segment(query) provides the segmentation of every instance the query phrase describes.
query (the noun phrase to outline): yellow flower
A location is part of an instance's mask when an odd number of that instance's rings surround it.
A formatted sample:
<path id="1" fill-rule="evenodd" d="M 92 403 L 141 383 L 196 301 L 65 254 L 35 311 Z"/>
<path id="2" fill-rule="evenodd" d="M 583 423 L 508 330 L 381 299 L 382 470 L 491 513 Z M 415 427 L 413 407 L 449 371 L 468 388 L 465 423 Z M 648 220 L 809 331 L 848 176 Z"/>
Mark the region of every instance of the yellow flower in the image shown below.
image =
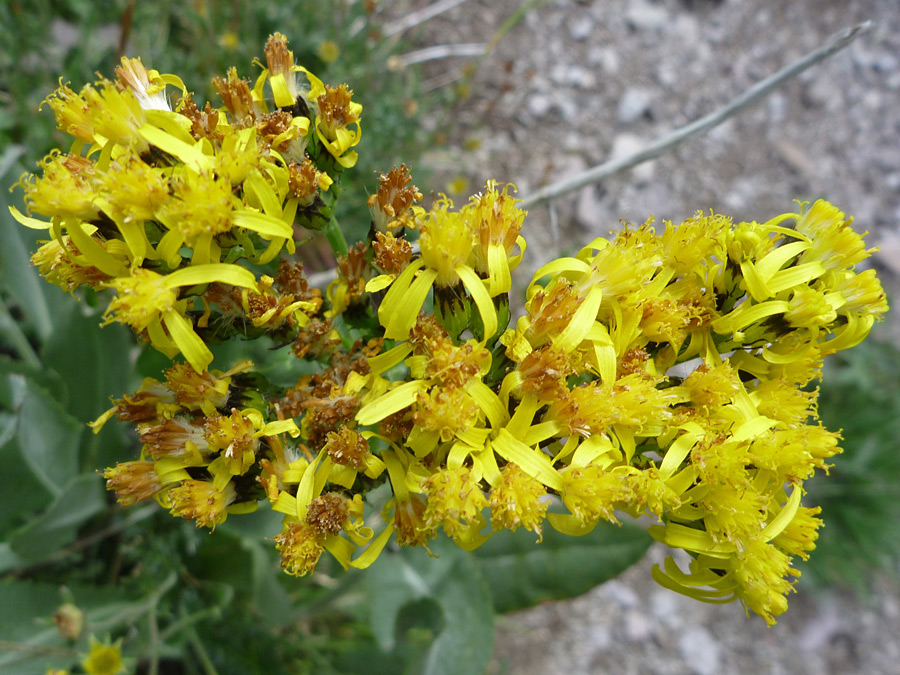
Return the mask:
<path id="1" fill-rule="evenodd" d="M 421 258 L 407 266 L 391 285 L 378 310 L 379 321 L 385 329 L 385 338 L 406 340 L 433 283 L 436 291 L 436 314 L 446 328 L 458 335 L 468 322 L 468 316 L 459 316 L 468 310 L 466 292 L 477 307 L 483 327 L 485 340 L 492 337 L 498 328 L 497 313 L 484 282 L 468 262 L 475 242 L 473 228 L 463 213 L 452 211 L 452 202 L 445 197 L 436 203 L 420 225 L 420 240 Z"/>
<path id="2" fill-rule="evenodd" d="M 475 226 L 476 245 L 473 250 L 474 256 L 474 266 L 478 274 L 489 279 L 489 292 L 492 297 L 502 293 L 509 293 L 511 286 L 510 271 L 516 267 L 524 252 L 525 240 L 519 236 L 527 212 L 518 207 L 519 200 L 508 195 L 509 189 L 515 187 L 508 183 L 500 192 L 495 181 L 488 181 L 483 192 L 471 198 L 469 204 L 462 210 L 466 218 L 474 222 Z M 520 253 L 516 258 L 511 258 L 511 252 L 518 243 Z"/>
<path id="3" fill-rule="evenodd" d="M 359 154 L 349 150 L 361 141 L 361 129 L 360 118 L 362 105 L 351 100 L 353 92 L 344 84 L 336 88 L 325 84 L 325 92 L 316 99 L 318 110 L 315 121 L 315 127 L 318 138 L 342 168 L 352 168 L 356 163 Z"/>
<path id="4" fill-rule="evenodd" d="M 848 219 L 838 208 L 824 200 L 817 200 L 811 207 L 802 209 L 801 213 L 796 216 L 796 231 L 810 239 L 813 245 L 804 252 L 800 259 L 801 262 L 819 261 L 830 270 L 852 267 L 870 256 L 870 251 L 865 249 L 864 240 L 851 228 L 852 218 Z"/>
<path id="5" fill-rule="evenodd" d="M 312 525 L 305 522 L 293 522 L 285 524 L 281 533 L 275 536 L 276 548 L 281 554 L 281 567 L 289 574 L 296 576 L 304 576 L 314 570 L 324 550 L 322 542 L 323 535 L 318 532 Z"/>
<path id="6" fill-rule="evenodd" d="M 434 537 L 436 533 L 436 526 L 430 526 L 425 522 L 426 504 L 418 495 L 413 494 L 404 500 L 395 499 L 393 522 L 396 532 L 398 546 L 414 546 L 427 547 L 428 539 Z"/>
<path id="7" fill-rule="evenodd" d="M 337 61 L 340 55 L 340 50 L 338 44 L 331 40 L 325 40 L 319 44 L 316 51 L 319 57 L 326 63 L 332 63 Z"/>
<path id="8" fill-rule="evenodd" d="M 148 110 L 160 110 L 171 111 L 165 92 L 166 84 L 175 84 L 186 94 L 186 88 L 179 78 L 173 75 L 160 75 L 158 71 L 152 69 L 148 71 L 139 58 L 132 58 L 122 57 L 120 66 L 115 67 L 115 71 L 120 83 L 134 94 L 143 109 Z"/>
<path id="9" fill-rule="evenodd" d="M 419 392 L 413 416 L 413 420 L 418 427 L 427 432 L 433 432 L 444 442 L 450 441 L 458 434 L 474 427 L 479 410 L 478 406 L 462 389 L 437 386 L 427 392 Z"/>
<path id="10" fill-rule="evenodd" d="M 60 635 L 64 638 L 70 640 L 75 640 L 80 637 L 84 628 L 85 620 L 85 616 L 83 610 L 71 603 L 66 603 L 57 608 L 53 616 L 53 621 L 56 625 Z"/>
<path id="11" fill-rule="evenodd" d="M 40 177 L 30 175 L 21 179 L 18 185 L 24 189 L 26 203 L 30 212 L 50 217 L 73 218 L 84 220 L 94 219 L 100 214 L 96 201 L 100 196 L 98 188 L 98 172 L 91 161 L 80 156 L 53 151 L 39 163 L 44 174 Z"/>
<path id="12" fill-rule="evenodd" d="M 148 331 L 151 341 L 157 349 L 170 356 L 181 352 L 198 373 L 204 371 L 212 360 L 212 354 L 193 329 L 191 322 L 184 314 L 186 302 L 178 300 L 176 288 L 218 281 L 248 288 L 257 288 L 256 280 L 251 272 L 236 265 L 224 264 L 209 264 L 185 268 L 164 276 L 150 270 L 137 268 L 130 275 L 111 280 L 107 285 L 117 291 L 117 296 L 110 303 L 104 315 L 105 325 L 115 322 L 127 324 L 137 332 Z"/>
<path id="13" fill-rule="evenodd" d="M 229 506 L 234 503 L 236 496 L 233 484 L 229 481 L 222 489 L 218 489 L 209 481 L 190 479 L 186 479 L 165 494 L 165 499 L 173 515 L 194 520 L 198 527 L 208 527 L 212 529 L 226 520 Z"/>
<path id="14" fill-rule="evenodd" d="M 444 469 L 433 474 L 424 483 L 423 490 L 427 497 L 427 503 L 424 515 L 425 528 L 434 528 L 442 526 L 447 535 L 457 540 L 472 531 L 476 532 L 484 526 L 485 520 L 481 510 L 489 504 L 478 484 L 478 480 L 469 468 L 463 467 L 455 469 Z"/>
<path id="15" fill-rule="evenodd" d="M 754 539 L 745 542 L 735 561 L 735 575 L 738 581 L 738 595 L 748 608 L 764 618 L 769 625 L 774 625 L 776 617 L 786 611 L 788 606 L 786 594 L 795 590 L 790 576 L 799 577 L 800 573 L 790 566 L 790 557 L 774 545 Z"/>
<path id="16" fill-rule="evenodd" d="M 595 464 L 580 468 L 570 468 L 560 472 L 563 480 L 563 488 L 561 495 L 563 502 L 577 520 L 584 524 L 592 524 L 603 518 L 612 522 L 618 522 L 613 512 L 618 504 L 625 502 L 632 496 L 632 492 L 625 479 L 627 472 L 614 471 L 608 472 Z"/>
<path id="17" fill-rule="evenodd" d="M 210 451 L 220 454 L 209 466 L 209 471 L 218 481 L 226 481 L 232 477 L 246 473 L 256 460 L 256 452 L 259 446 L 259 437 L 261 433 L 252 419 L 243 415 L 236 409 L 232 409 L 230 416 L 217 415 L 207 418 L 205 424 L 205 437 Z M 221 470 L 223 479 L 218 479 Z"/>
<path id="18" fill-rule="evenodd" d="M 493 529 L 509 529 L 514 531 L 521 526 L 536 533 L 540 540 L 542 536 L 543 520 L 550 502 L 545 487 L 538 481 L 527 474 L 513 462 L 508 462 L 501 471 L 499 481 L 493 486 L 490 492 L 489 504 L 491 509 L 491 521 Z"/>
<path id="19" fill-rule="evenodd" d="M 367 203 L 375 228 L 376 232 L 381 233 L 405 227 L 414 227 L 415 203 L 421 200 L 423 196 L 416 186 L 411 183 L 411 176 L 406 165 L 402 163 L 401 167 L 393 167 L 390 172 L 379 176 L 379 187 L 376 193 L 369 197 Z"/>
<path id="20" fill-rule="evenodd" d="M 153 497 L 161 491 L 164 487 L 156 471 L 156 464 L 151 461 L 131 461 L 117 464 L 115 468 L 107 468 L 103 473 L 107 489 L 115 492 L 118 503 L 124 506 L 128 506 Z"/>
<path id="21" fill-rule="evenodd" d="M 708 411 L 708 410 L 730 404 L 742 389 L 737 374 L 727 361 L 713 367 L 703 364 L 699 365 L 684 381 L 684 387 L 688 390 L 691 401 L 696 405 Z"/>
<path id="22" fill-rule="evenodd" d="M 101 290 L 111 276 L 91 264 L 78 264 L 75 260 L 84 257 L 79 255 L 78 251 L 67 235 L 63 235 L 59 240 L 52 240 L 45 243 L 33 254 L 31 260 L 33 265 L 37 267 L 41 276 L 51 283 L 72 294 L 76 288 L 86 285 L 95 290 Z"/>
<path id="23" fill-rule="evenodd" d="M 124 671 L 125 667 L 122 660 L 121 639 L 112 644 L 100 642 L 92 635 L 90 639 L 90 652 L 81 662 L 82 667 L 88 675 L 115 675 Z"/>
<path id="24" fill-rule="evenodd" d="M 324 91 L 324 84 L 303 67 L 295 65 L 293 52 L 287 48 L 287 38 L 282 33 L 275 33 L 268 38 L 265 47 L 265 54 L 268 68 L 264 69 L 260 75 L 254 88 L 254 95 L 257 102 L 262 102 L 262 90 L 263 84 L 267 79 L 272 90 L 275 104 L 281 108 L 288 108 L 293 106 L 300 97 L 308 102 L 315 101 Z M 300 84 L 294 75 L 299 72 L 305 73 L 310 83 L 310 89 L 306 90 Z"/>

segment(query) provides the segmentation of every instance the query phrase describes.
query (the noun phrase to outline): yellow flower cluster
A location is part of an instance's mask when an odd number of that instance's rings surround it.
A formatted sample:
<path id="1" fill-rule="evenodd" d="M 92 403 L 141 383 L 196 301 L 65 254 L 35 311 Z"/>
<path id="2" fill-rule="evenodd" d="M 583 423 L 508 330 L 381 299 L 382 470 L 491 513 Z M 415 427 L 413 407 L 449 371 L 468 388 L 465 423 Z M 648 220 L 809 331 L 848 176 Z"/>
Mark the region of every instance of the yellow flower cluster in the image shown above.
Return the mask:
<path id="1" fill-rule="evenodd" d="M 311 573 L 326 550 L 345 568 L 370 566 L 389 541 L 426 548 L 440 530 L 466 550 L 478 547 L 499 530 L 525 528 L 540 538 L 545 524 L 575 537 L 622 513 L 654 516 L 653 537 L 692 556 L 687 571 L 669 560 L 652 574 L 664 586 L 706 601 L 737 599 L 771 624 L 783 610 L 797 572 L 790 561 L 814 549 L 819 510 L 802 505 L 803 483 L 839 451 L 838 436 L 818 423 L 815 388 L 824 356 L 860 343 L 888 307 L 875 272 L 856 268 L 870 253 L 843 213 L 823 200 L 759 224 L 699 213 L 677 226 L 631 226 L 539 269 L 527 289 L 524 314 L 509 327 L 511 275 L 524 253 L 523 212 L 510 187 L 492 182 L 458 209 L 444 196 L 426 210 L 405 166 L 389 171 L 367 203 L 373 219 L 368 240 L 338 252 L 338 276 L 324 296 L 310 289 L 300 266 L 283 256 L 276 276 L 257 275 L 235 261 L 262 265 L 293 249 L 293 223 L 332 217 L 323 196 L 339 169 L 353 166 L 360 113 L 345 86 L 330 89 L 294 62 L 282 35 L 266 45 L 267 66 L 252 89 L 232 71 L 215 82 L 226 108 L 198 108 L 186 94 L 175 112 L 169 109 L 164 87 L 181 82 L 125 59 L 117 85 L 104 81 L 77 94 L 63 86 L 50 101 L 61 127 L 78 139 L 70 154 L 47 157 L 43 177 L 22 180 L 30 211 L 51 217 L 48 224 L 15 212 L 25 226 L 50 228 L 53 238 L 34 258 L 46 278 L 70 290 L 80 285 L 115 290 L 105 320 L 126 323 L 167 355 L 187 358 L 119 402 L 93 425 L 98 430 L 112 415 L 136 425 L 142 446 L 140 458 L 106 470 L 107 485 L 124 506 L 154 497 L 174 514 L 211 528 L 265 500 L 284 517 L 280 533 L 270 533 L 288 574 Z M 305 362 L 304 374 L 291 388 L 279 388 L 243 362 L 226 372 L 208 371 L 212 356 L 205 342 L 224 324 L 251 338 L 267 333 Z M 269 112 L 263 96 L 267 82 L 276 108 Z M 418 232 L 419 254 L 407 237 Z"/>
<path id="2" fill-rule="evenodd" d="M 442 256 L 430 256 L 423 237 L 422 256 L 394 280 L 378 313 L 386 335 L 400 342 L 374 359 L 355 422 L 403 429 L 382 453 L 396 497 L 392 525 L 430 535 L 439 527 L 466 549 L 478 546 L 495 530 L 523 526 L 540 533 L 545 518 L 555 529 L 575 536 L 589 531 L 600 519 L 616 521 L 615 511 L 655 515 L 654 537 L 693 556 L 690 571 L 682 571 L 670 560 L 653 575 L 663 585 L 704 600 L 737 599 L 770 622 L 786 608 L 785 594 L 792 589 L 791 556 L 805 557 L 815 543 L 818 510 L 801 506 L 802 483 L 839 451 L 836 435 L 817 423 L 816 391 L 807 386 L 819 376 L 823 356 L 859 343 L 888 306 L 875 273 L 854 269 L 869 253 L 842 213 L 823 200 L 763 223 L 734 223 L 722 216 L 701 214 L 657 234 L 651 224 L 623 229 L 612 241 L 598 238 L 574 257 L 555 260 L 538 271 L 527 292 L 526 314 L 492 346 L 493 307 L 477 295 L 493 295 L 490 271 L 480 268 L 471 285 L 460 281 L 451 296 L 460 308 L 451 315 L 440 313 L 441 289 L 455 282 L 451 272 L 466 268 L 470 249 L 478 246 L 472 222 L 500 227 L 511 220 L 509 209 L 492 209 L 478 221 L 465 209 L 457 217 L 443 201 L 421 221 L 442 223 Z M 416 315 L 430 285 L 434 286 L 435 316 Z M 407 504 L 418 493 L 426 504 L 411 524 Z M 472 204 L 497 201 L 495 186 L 490 185 Z M 546 512 L 554 494 L 568 512 Z M 403 363 L 409 375 L 386 378 Z M 404 531 L 404 540 L 423 544 Z"/>
<path id="3" fill-rule="evenodd" d="M 27 227 L 49 231 L 52 238 L 32 258 L 45 278 L 69 292 L 81 286 L 115 291 L 105 321 L 125 323 L 169 358 L 182 353 L 197 371 L 205 371 L 213 357 L 202 335 L 213 309 L 227 311 L 215 301 L 227 299 L 229 309 L 243 310 L 241 320 L 266 333 L 278 330 L 284 323 L 304 325 L 318 306 L 314 300 L 273 290 L 271 277 L 261 277 L 242 264 L 267 265 L 284 249 L 293 254 L 295 223 L 319 229 L 330 225 L 332 198 L 327 191 L 342 169 L 355 165 L 357 154 L 351 149 L 360 141 L 360 107 L 345 85 L 331 88 L 295 62 L 283 35 L 273 34 L 265 45 L 266 63 L 252 88 L 233 70 L 213 82 L 225 105 L 198 107 L 179 77 L 147 69 L 139 59 L 122 58 L 115 82 L 103 79 L 76 92 L 64 83 L 47 101 L 60 129 L 76 139 L 67 153 L 54 151 L 41 162 L 42 176 L 28 175 L 20 181 L 28 211 L 49 220 L 27 216 L 12 206 L 13 217 Z M 267 305 L 272 311 L 253 312 L 248 306 Z M 275 105 L 271 109 L 266 100 L 267 85 Z M 177 105 L 170 105 L 170 91 L 178 95 Z"/>

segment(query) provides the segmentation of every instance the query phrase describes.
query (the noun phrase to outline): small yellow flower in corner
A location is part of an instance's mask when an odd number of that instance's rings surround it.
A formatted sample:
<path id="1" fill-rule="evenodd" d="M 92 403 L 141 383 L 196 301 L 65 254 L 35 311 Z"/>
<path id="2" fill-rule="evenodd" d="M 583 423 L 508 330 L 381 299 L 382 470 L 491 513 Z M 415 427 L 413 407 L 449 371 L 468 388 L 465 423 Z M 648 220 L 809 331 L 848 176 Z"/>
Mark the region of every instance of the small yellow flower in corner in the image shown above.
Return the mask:
<path id="1" fill-rule="evenodd" d="M 103 643 L 91 635 L 89 653 L 85 659 L 81 661 L 81 666 L 88 675 L 114 675 L 124 672 L 125 668 L 122 660 L 121 645 L 121 639 L 112 644 Z"/>

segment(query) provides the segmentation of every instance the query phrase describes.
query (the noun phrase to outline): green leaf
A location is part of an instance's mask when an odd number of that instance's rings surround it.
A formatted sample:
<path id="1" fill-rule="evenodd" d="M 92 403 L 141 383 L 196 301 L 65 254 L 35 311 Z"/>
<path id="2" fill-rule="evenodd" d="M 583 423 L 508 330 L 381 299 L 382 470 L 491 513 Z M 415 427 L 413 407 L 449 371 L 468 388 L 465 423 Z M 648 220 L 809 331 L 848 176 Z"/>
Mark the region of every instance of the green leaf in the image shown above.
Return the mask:
<path id="1" fill-rule="evenodd" d="M 100 319 L 96 312 L 85 313 L 83 304 L 72 301 L 58 317 L 56 329 L 47 341 L 42 352 L 43 361 L 63 378 L 68 391 L 67 410 L 80 422 L 90 421 L 110 407 L 110 395 L 121 396 L 132 383 L 130 354 L 133 345 L 130 331 L 124 326 L 116 324 L 101 329 L 99 325 Z"/>
<path id="2" fill-rule="evenodd" d="M 279 568 L 276 551 L 272 542 L 265 539 L 281 529 L 281 515 L 265 507 L 253 513 L 233 516 L 224 524 L 217 529 L 214 537 L 208 537 L 199 547 L 191 563 L 191 570 L 194 575 L 205 580 L 228 584 L 247 596 L 257 610 L 262 623 L 270 627 L 284 626 L 296 617 L 297 613 L 280 581 L 286 576 Z"/>
<path id="3" fill-rule="evenodd" d="M 402 549 L 398 552 L 385 552 L 366 574 L 371 603 L 370 612 L 370 626 L 381 648 L 387 650 L 404 647 L 403 643 L 420 638 L 423 630 L 436 635 L 424 655 L 422 665 L 415 671 L 433 675 L 482 674 L 493 650 L 493 614 L 488 587 L 474 559 L 446 540 L 437 540 L 431 549 L 441 557 L 431 558 L 421 549 Z"/>
<path id="4" fill-rule="evenodd" d="M 564 535 L 550 528 L 545 529 L 542 543 L 536 543 L 534 533 L 524 530 L 499 532 L 475 552 L 474 556 L 490 586 L 496 611 L 502 613 L 533 606 L 545 601 L 577 596 L 617 575 L 641 559 L 652 541 L 645 528 L 625 521 L 621 527 L 601 522 L 588 534 L 578 537 Z"/>
<path id="5" fill-rule="evenodd" d="M 174 573 L 148 594 L 137 598 L 130 596 L 125 588 L 70 584 L 63 589 L 59 584 L 14 580 L 0 581 L 0 635 L 5 642 L 4 649 L 0 650 L 0 671 L 5 675 L 34 675 L 45 672 L 49 667 L 68 668 L 79 660 L 79 653 L 87 652 L 89 631 L 98 635 L 108 634 L 136 621 L 158 605 L 161 596 L 174 586 L 177 578 Z M 74 644 L 62 637 L 52 621 L 53 614 L 63 602 L 71 602 L 85 613 L 85 630 Z"/>
<path id="6" fill-rule="evenodd" d="M 46 511 L 15 531 L 9 539 L 11 550 L 28 562 L 36 562 L 54 553 L 75 539 L 78 529 L 84 522 L 104 509 L 106 505 L 100 477 L 95 474 L 84 474 L 72 480 L 66 488 Z"/>
<path id="7" fill-rule="evenodd" d="M 69 649 L 51 620 L 54 612 L 62 604 L 59 587 L 52 584 L 41 584 L 15 580 L 0 582 L 0 606 L 3 610 L 0 614 L 0 634 L 6 645 L 0 653 L 0 671 L 8 675 L 33 675 L 44 672 L 51 667 L 65 668 L 77 660 L 77 652 Z"/>
<path id="8" fill-rule="evenodd" d="M 10 295 L 30 320 L 37 334 L 41 339 L 45 339 L 52 333 L 53 327 L 52 315 L 45 292 L 47 284 L 39 277 L 30 260 L 31 251 L 35 249 L 35 235 L 24 232 L 24 228 L 14 221 L 8 210 L 7 189 L 9 181 L 0 179 L 0 284 Z M 43 235 L 46 240 L 49 235 Z"/>
<path id="9" fill-rule="evenodd" d="M 2 477 L 2 490 L 3 496 L 0 500 L 0 539 L 6 539 L 6 533 L 11 529 L 22 525 L 27 516 L 38 509 L 46 507 L 52 501 L 52 495 L 36 478 L 29 468 L 22 462 L 17 443 L 9 441 L 0 446 L 0 466 L 4 466 Z M 9 569 L 0 562 L 0 570 Z M 13 415 L 3 416 L 8 419 L 15 419 Z"/>
<path id="10" fill-rule="evenodd" d="M 14 380 L 24 380 L 25 388 L 17 410 L 18 418 L 18 434 L 17 439 L 21 456 L 34 474 L 53 495 L 60 496 L 64 487 L 78 472 L 79 447 L 85 427 L 65 411 L 47 391 L 19 375 L 11 375 Z"/>

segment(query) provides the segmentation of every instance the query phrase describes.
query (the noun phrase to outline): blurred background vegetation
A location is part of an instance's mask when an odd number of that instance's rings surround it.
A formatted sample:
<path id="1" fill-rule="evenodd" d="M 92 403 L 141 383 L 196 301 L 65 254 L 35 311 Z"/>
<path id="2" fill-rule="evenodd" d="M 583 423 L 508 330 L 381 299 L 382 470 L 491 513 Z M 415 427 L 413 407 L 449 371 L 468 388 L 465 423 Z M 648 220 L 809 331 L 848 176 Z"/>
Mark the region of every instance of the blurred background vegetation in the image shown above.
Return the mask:
<path id="1" fill-rule="evenodd" d="M 150 3 L 79 0 L 8 1 L 0 6 L 0 92 L 0 422 L 0 673 L 37 673 L 74 666 L 87 650 L 88 635 L 123 639 L 129 672 L 162 674 L 197 673 L 482 673 L 492 652 L 492 615 L 582 593 L 638 561 L 651 542 L 641 526 L 599 527 L 591 535 L 573 540 L 548 531 L 539 547 L 530 532 L 518 537 L 503 532 L 472 556 L 452 546 L 436 546 L 434 559 L 419 551 L 387 551 L 370 571 L 346 574 L 323 561 L 312 578 L 298 580 L 280 573 L 270 537 L 279 530 L 280 517 L 266 510 L 226 522 L 214 535 L 166 515 L 156 504 L 122 510 L 105 493 L 97 469 L 135 457 L 139 444 L 113 423 L 95 437 L 85 425 L 109 406 L 109 397 L 135 390 L 143 376 L 158 376 L 163 360 L 139 356 L 130 332 L 118 324 L 99 330 L 99 314 L 88 296 L 78 303 L 39 279 L 28 261 L 37 239 L 11 220 L 5 205 L 21 205 L 21 194 L 8 189 L 52 148 L 66 143 L 48 110 L 36 110 L 62 79 L 77 89 L 100 73 L 109 77 L 121 54 L 137 55 L 158 71 L 179 73 L 197 100 L 218 103 L 209 81 L 234 64 L 242 77 L 256 77 L 253 64 L 270 32 L 286 33 L 298 60 L 328 83 L 348 82 L 364 108 L 360 163 L 347 175 L 340 219 L 352 241 L 369 229 L 364 198 L 376 188 L 376 174 L 404 161 L 426 195 L 432 187 L 419 158 L 438 138 L 424 131 L 423 114 L 449 118 L 459 90 L 447 86 L 424 94 L 416 68 L 391 69 L 392 58 L 418 46 L 419 29 L 384 38 L 385 19 L 372 1 L 251 3 L 160 0 Z M 872 340 L 827 365 L 820 412 L 826 426 L 845 429 L 845 454 L 837 459 L 830 479 L 811 482 L 808 503 L 821 505 L 827 525 L 803 577 L 818 585 L 848 584 L 863 591 L 873 570 L 895 570 L 900 552 L 900 455 L 893 446 L 900 433 L 900 358 L 888 341 Z M 85 629 L 75 637 L 63 637 L 52 617 L 65 602 L 85 611 Z"/>

